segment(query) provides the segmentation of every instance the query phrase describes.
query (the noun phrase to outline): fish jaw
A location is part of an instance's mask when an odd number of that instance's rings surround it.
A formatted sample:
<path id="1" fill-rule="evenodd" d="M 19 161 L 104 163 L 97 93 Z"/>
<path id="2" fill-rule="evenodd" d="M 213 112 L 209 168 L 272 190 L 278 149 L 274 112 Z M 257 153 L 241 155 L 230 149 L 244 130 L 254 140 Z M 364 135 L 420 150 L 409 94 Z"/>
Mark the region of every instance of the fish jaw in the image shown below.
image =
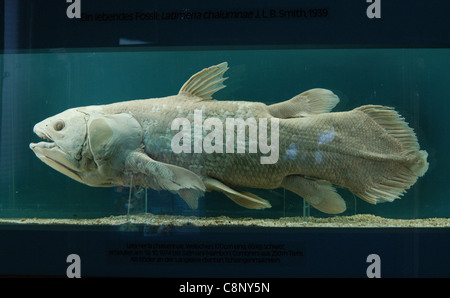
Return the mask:
<path id="1" fill-rule="evenodd" d="M 57 171 L 58 171 L 79 182 L 84 183 L 79 175 L 78 162 L 69 155 L 59 148 L 59 146 L 54 142 L 41 142 L 37 143 L 30 143 L 29 147 L 41 161 Z"/>

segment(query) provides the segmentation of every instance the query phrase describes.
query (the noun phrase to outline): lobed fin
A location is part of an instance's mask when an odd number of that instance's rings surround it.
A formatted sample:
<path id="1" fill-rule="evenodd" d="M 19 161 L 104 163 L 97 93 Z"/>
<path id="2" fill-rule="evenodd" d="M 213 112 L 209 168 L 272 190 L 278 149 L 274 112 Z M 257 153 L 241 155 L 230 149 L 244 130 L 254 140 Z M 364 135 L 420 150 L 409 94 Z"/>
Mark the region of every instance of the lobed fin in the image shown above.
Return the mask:
<path id="1" fill-rule="evenodd" d="M 237 204 L 243 207 L 251 209 L 260 209 L 271 208 L 271 204 L 267 201 L 251 193 L 244 191 L 238 191 L 213 178 L 206 178 L 204 181 L 207 190 L 211 191 L 212 190 L 218 191 L 223 193 Z"/>
<path id="2" fill-rule="evenodd" d="M 198 206 L 198 200 L 203 194 L 205 190 L 205 186 L 200 178 L 194 173 L 184 168 L 173 165 L 155 161 L 145 154 L 141 152 L 131 152 L 126 159 L 126 170 L 134 174 L 143 174 L 144 184 L 145 187 L 150 187 L 157 190 L 163 189 L 178 193 L 192 209 L 196 209 Z"/>
<path id="3" fill-rule="evenodd" d="M 315 208 L 323 212 L 330 214 L 336 214 L 344 212 L 346 210 L 346 206 L 345 202 L 332 185 L 331 183 L 325 180 L 312 180 L 301 176 L 291 175 L 283 179 L 281 186 L 299 195 Z"/>
<path id="4" fill-rule="evenodd" d="M 329 113 L 339 102 L 339 98 L 331 91 L 326 89 L 316 88 L 304 92 L 286 101 L 268 106 L 268 110 L 273 117 L 282 118 L 282 119 L 304 117 L 322 113 Z"/>

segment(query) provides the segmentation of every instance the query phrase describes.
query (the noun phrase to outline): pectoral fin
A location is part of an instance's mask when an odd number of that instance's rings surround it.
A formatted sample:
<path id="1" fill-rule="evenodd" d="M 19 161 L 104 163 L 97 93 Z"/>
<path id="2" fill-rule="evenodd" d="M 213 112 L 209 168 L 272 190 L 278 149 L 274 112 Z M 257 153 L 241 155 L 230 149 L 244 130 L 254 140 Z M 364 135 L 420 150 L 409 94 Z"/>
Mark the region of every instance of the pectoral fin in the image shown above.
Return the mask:
<path id="1" fill-rule="evenodd" d="M 205 186 L 200 178 L 194 173 L 184 168 L 173 165 L 155 161 L 145 154 L 141 152 L 131 152 L 126 160 L 126 170 L 138 174 L 144 174 L 144 186 L 158 190 L 163 189 L 178 193 L 186 202 L 190 208 L 195 209 L 198 207 L 198 198 L 202 196 L 205 190 Z"/>
<path id="2" fill-rule="evenodd" d="M 336 105 L 339 101 L 339 99 L 332 91 L 325 89 L 318 88 L 314 89 L 311 89 L 296 96 L 289 100 L 268 106 L 269 113 L 274 117 L 285 119 L 288 118 L 304 117 L 317 114 L 330 112 Z"/>
<path id="3" fill-rule="evenodd" d="M 323 212 L 331 214 L 336 214 L 344 212 L 346 210 L 346 206 L 345 202 L 335 189 L 330 182 L 323 180 L 313 180 L 307 179 L 301 176 L 286 176 L 282 182 L 282 187 L 283 187 L 299 195 L 315 208 Z"/>
<path id="4" fill-rule="evenodd" d="M 243 191 L 238 191 L 233 189 L 221 182 L 215 179 L 211 178 L 206 178 L 204 181 L 207 190 L 213 190 L 218 191 L 223 193 L 237 204 L 243 207 L 251 209 L 260 209 L 271 208 L 271 204 L 267 201 L 251 193 Z"/>

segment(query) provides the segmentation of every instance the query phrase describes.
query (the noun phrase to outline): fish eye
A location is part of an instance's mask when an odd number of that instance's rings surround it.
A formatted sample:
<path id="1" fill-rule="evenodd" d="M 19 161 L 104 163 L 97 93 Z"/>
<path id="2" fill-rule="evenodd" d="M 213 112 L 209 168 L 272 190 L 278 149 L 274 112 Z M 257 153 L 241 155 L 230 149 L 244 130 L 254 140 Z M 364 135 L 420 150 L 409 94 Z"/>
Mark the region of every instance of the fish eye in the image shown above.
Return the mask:
<path id="1" fill-rule="evenodd" d="M 65 126 L 65 124 L 63 120 L 58 120 L 54 125 L 54 129 L 57 131 L 61 131 Z"/>

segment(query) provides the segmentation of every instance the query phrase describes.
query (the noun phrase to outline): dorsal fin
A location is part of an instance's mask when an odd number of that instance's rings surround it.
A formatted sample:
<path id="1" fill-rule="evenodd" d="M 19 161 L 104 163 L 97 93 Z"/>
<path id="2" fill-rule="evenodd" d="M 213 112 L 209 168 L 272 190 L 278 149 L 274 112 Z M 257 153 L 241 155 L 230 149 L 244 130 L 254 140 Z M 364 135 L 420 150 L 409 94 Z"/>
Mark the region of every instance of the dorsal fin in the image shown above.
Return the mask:
<path id="1" fill-rule="evenodd" d="M 228 70 L 228 62 L 223 62 L 223 63 L 206 68 L 195 74 L 183 85 L 179 92 L 180 96 L 182 94 L 190 96 L 194 96 L 200 98 L 200 100 L 207 100 L 211 99 L 213 94 L 218 91 L 227 86 L 222 83 L 228 78 L 223 78 L 223 74 Z"/>

